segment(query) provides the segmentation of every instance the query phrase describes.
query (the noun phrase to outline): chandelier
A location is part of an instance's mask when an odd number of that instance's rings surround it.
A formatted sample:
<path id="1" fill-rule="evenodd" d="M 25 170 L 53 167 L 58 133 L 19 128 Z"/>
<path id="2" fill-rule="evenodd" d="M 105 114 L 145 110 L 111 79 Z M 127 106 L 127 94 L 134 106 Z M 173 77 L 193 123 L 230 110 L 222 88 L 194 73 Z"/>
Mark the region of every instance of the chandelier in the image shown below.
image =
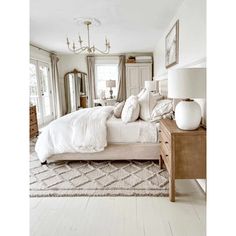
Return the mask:
<path id="1" fill-rule="evenodd" d="M 87 29 L 87 45 L 83 45 L 83 39 L 82 41 L 80 34 L 77 43 L 68 41 L 70 40 L 68 38 L 67 36 L 67 45 L 69 50 L 74 53 L 77 54 L 84 52 L 86 52 L 89 54 L 93 54 L 97 52 L 101 53 L 102 54 L 108 54 L 110 51 L 110 42 L 105 37 L 105 50 L 98 49 L 95 45 L 91 46 L 90 39 L 90 27 L 92 24 L 96 26 L 101 24 L 100 21 L 94 18 L 77 18 L 75 20 L 77 24 L 82 24 L 86 25 Z"/>

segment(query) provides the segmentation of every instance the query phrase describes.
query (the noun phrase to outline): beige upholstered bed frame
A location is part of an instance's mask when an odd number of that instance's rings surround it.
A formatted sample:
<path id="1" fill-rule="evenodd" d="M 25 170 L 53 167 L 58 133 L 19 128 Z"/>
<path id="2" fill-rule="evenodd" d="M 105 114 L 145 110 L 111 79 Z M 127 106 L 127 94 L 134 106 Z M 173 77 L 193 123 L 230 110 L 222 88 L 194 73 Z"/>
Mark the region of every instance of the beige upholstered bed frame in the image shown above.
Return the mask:
<path id="1" fill-rule="evenodd" d="M 67 153 L 52 155 L 47 161 L 49 162 L 63 160 L 132 160 L 154 160 L 159 158 L 159 143 L 133 143 L 128 144 L 108 144 L 104 151 L 100 152 L 92 153 Z"/>

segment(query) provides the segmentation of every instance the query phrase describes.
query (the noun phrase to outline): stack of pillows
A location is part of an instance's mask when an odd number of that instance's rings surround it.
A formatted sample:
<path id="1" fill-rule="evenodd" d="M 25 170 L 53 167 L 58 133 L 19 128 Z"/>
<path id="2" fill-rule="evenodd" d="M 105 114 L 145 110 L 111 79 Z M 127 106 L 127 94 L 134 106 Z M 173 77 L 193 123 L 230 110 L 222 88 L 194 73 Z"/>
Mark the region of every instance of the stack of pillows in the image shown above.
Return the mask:
<path id="1" fill-rule="evenodd" d="M 172 105 L 172 101 L 168 99 L 163 99 L 163 97 L 159 94 L 153 94 L 148 91 L 144 89 L 136 96 L 132 95 L 125 101 L 116 104 L 114 108 L 114 116 L 117 118 L 121 118 L 124 123 L 134 122 L 135 121 L 139 118 L 140 118 L 145 121 L 155 122 L 159 122 L 161 120 L 159 119 L 167 118 L 171 118 L 172 113 L 173 109 Z"/>

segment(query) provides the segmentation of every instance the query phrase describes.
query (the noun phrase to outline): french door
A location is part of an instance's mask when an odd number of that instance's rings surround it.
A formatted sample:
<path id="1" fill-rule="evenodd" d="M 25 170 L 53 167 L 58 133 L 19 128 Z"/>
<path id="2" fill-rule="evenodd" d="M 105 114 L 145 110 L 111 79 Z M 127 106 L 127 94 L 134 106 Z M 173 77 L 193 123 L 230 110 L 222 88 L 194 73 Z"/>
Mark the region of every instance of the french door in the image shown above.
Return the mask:
<path id="1" fill-rule="evenodd" d="M 54 119 L 52 91 L 52 83 L 50 73 L 50 67 L 48 63 L 42 62 L 37 60 L 31 59 L 30 62 L 30 103 L 34 105 L 36 105 L 37 113 L 37 117 L 39 126 L 42 126 L 48 123 Z"/>

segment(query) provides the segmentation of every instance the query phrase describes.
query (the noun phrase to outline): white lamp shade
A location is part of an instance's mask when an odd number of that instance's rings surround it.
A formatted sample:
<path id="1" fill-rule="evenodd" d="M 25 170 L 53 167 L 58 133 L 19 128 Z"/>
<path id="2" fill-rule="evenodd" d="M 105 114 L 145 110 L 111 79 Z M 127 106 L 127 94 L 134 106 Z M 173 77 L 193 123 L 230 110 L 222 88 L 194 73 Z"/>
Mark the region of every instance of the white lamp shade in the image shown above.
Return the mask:
<path id="1" fill-rule="evenodd" d="M 107 80 L 106 83 L 106 87 L 113 88 L 111 87 L 116 87 L 116 80 Z"/>
<path id="2" fill-rule="evenodd" d="M 157 82 L 155 81 L 145 81 L 145 89 L 148 91 L 156 91 L 156 86 Z"/>
<path id="3" fill-rule="evenodd" d="M 181 69 L 177 69 L 168 71 L 168 97 L 171 98 L 187 99 L 188 98 L 205 98 L 206 96 L 206 68 L 185 68 Z"/>

